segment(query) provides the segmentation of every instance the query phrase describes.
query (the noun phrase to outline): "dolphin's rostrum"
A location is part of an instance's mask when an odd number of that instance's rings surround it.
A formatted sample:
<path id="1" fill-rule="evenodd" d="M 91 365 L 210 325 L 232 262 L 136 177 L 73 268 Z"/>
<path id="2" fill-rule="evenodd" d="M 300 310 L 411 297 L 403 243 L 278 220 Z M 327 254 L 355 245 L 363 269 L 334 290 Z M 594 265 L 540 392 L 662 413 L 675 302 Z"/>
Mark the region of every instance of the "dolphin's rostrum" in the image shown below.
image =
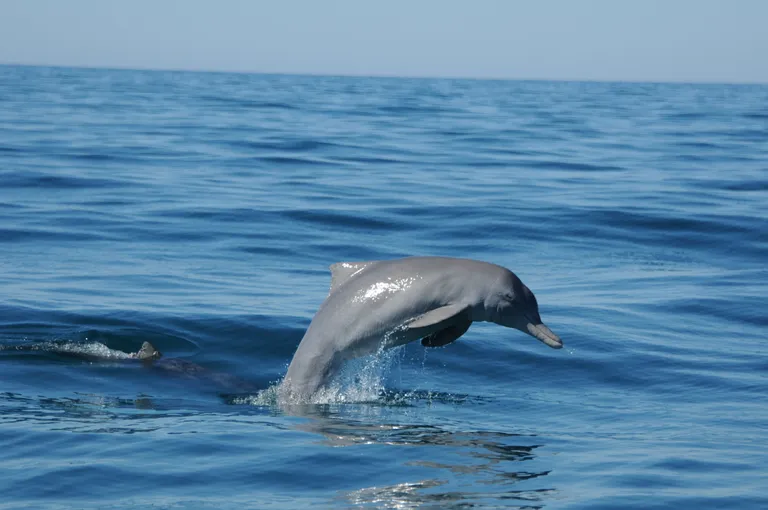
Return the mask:
<path id="1" fill-rule="evenodd" d="M 424 346 L 431 347 L 444 346 L 456 340 L 467 331 L 472 322 L 485 321 L 520 330 L 538 339 L 552 348 L 562 348 L 562 341 L 541 321 L 535 296 L 514 273 L 501 266 L 476 260 L 438 257 L 410 257 L 403 259 L 335 264 L 331 266 L 332 279 L 330 292 L 313 319 L 293 358 L 280 388 L 280 398 L 284 401 L 306 401 L 327 385 L 346 360 L 366 355 L 421 339 Z"/>

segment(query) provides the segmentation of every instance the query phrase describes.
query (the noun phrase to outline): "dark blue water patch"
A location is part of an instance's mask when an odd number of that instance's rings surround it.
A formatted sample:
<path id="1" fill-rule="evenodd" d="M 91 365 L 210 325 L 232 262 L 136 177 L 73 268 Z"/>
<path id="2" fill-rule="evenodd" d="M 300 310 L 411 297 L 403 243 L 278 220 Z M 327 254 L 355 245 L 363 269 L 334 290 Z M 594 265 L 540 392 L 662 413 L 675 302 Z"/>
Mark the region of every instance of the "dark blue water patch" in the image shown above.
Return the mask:
<path id="1" fill-rule="evenodd" d="M 408 161 L 407 155 L 396 155 L 391 150 L 383 149 L 384 150 L 367 151 L 369 155 L 365 156 L 355 154 L 353 151 L 345 155 L 334 155 L 334 159 L 341 162 L 346 163 L 369 165 L 375 165 L 384 169 L 391 168 L 395 165 L 402 165 Z"/>
<path id="2" fill-rule="evenodd" d="M 202 345 L 212 341 L 219 343 L 223 336 L 234 339 L 247 340 L 227 343 L 224 348 L 228 351 L 232 349 L 244 349 L 248 351 L 256 351 L 265 354 L 273 353 L 281 357 L 289 356 L 303 334 L 304 328 L 292 321 L 288 322 L 277 317 L 267 316 L 254 313 L 246 316 L 216 317 L 197 316 L 193 318 L 177 317 L 159 317 L 154 319 L 152 323 L 166 326 L 175 331 L 181 331 Z M 268 348 L 263 351 L 259 344 L 265 344 Z"/>
<path id="3" fill-rule="evenodd" d="M 216 96 L 212 95 L 202 95 L 198 98 L 208 105 L 220 105 L 233 108 L 239 108 L 254 110 L 297 110 L 299 107 L 288 102 L 255 100 L 241 97 Z"/>
<path id="4" fill-rule="evenodd" d="M 451 245 L 455 243 L 454 239 L 466 236 L 476 236 L 479 230 L 491 238 L 508 240 L 512 243 L 529 242 L 546 239 L 553 234 L 541 225 L 532 224 L 525 226 L 511 224 L 504 216 L 487 221 L 480 227 L 470 220 L 458 219 L 450 224 L 437 229 L 431 229 L 424 234 L 434 241 L 444 240 Z M 474 243 L 480 245 L 487 242 L 487 240 L 478 240 L 467 243 L 470 245 Z"/>
<path id="5" fill-rule="evenodd" d="M 280 215 L 273 211 L 268 211 L 251 208 L 238 208 L 202 209 L 191 206 L 184 206 L 173 209 L 165 209 L 153 210 L 151 214 L 154 217 L 164 217 L 188 220 L 201 220 L 214 223 L 240 223 L 245 222 L 253 224 L 266 223 L 274 222 Z"/>
<path id="6" fill-rule="evenodd" d="M 266 245 L 260 243 L 258 244 L 232 247 L 231 250 L 239 251 L 254 255 L 265 255 L 279 257 L 294 255 L 294 249 L 289 243 L 282 246 Z"/>
<path id="7" fill-rule="evenodd" d="M 299 140 L 241 141 L 229 141 L 228 145 L 236 148 L 257 151 L 278 151 L 306 153 L 319 152 L 325 152 L 329 150 L 336 149 L 354 148 L 353 146 L 325 141 L 307 139 Z"/>
<path id="8" fill-rule="evenodd" d="M 768 112 L 764 113 L 758 112 L 749 112 L 742 115 L 744 118 L 752 120 L 768 120 Z"/>
<path id="9" fill-rule="evenodd" d="M 17 147 L 6 145 L 0 145 L 0 153 L 13 154 L 20 154 L 25 152 L 25 149 L 21 147 Z"/>
<path id="10" fill-rule="evenodd" d="M 162 240 L 179 243 L 190 242 L 209 242 L 231 234 L 226 234 L 219 232 L 202 232 L 198 229 L 188 225 L 180 224 L 172 225 L 167 223 L 151 222 L 138 222 L 121 225 L 120 228 L 110 233 L 109 238 L 114 241 L 120 241 L 124 243 L 141 242 L 145 242 L 150 243 Z"/>
<path id="11" fill-rule="evenodd" d="M 108 330 L 141 331 L 145 329 L 143 325 L 157 323 L 157 319 L 145 316 L 141 319 L 133 318 L 133 314 L 128 313 L 122 314 L 118 313 L 97 315 L 65 311 L 42 310 L 32 307 L 15 305 L 0 308 L 0 317 L 5 331 L 13 331 L 18 335 L 23 334 L 39 340 L 50 340 L 54 338 L 64 338 L 72 340 L 87 340 L 89 328 L 95 332 Z M 39 329 L 47 323 L 49 330 L 43 330 Z M 41 321 L 41 317 L 45 317 L 45 322 Z"/>
<path id="12" fill-rule="evenodd" d="M 594 219 L 594 233 L 608 237 L 621 238 L 638 242 L 681 246 L 692 249 L 706 249 L 734 255 L 754 256 L 765 253 L 764 230 L 760 224 L 753 221 L 741 222 L 736 218 L 708 215 L 700 215 L 696 218 L 677 217 L 659 214 L 647 214 L 636 211 L 622 211 L 594 210 L 585 213 Z M 567 225 L 563 232 L 568 232 L 572 235 L 582 236 L 587 233 L 577 225 Z"/>
<path id="13" fill-rule="evenodd" d="M 746 327 L 763 327 L 768 326 L 768 314 L 760 313 L 758 304 L 762 297 L 742 297 L 737 304 L 729 300 L 706 295 L 702 295 L 700 299 L 693 301 L 687 300 L 665 304 L 680 311 L 695 316 L 703 315 L 717 317 L 726 322 L 731 321 Z"/>
<path id="14" fill-rule="evenodd" d="M 148 484 L 159 474 L 146 469 L 120 468 L 106 464 L 101 464 L 96 466 L 64 467 L 47 469 L 38 476 L 32 477 L 16 485 L 21 502 L 28 499 L 35 503 L 59 501 L 65 493 L 72 502 L 87 501 L 95 497 L 106 498 L 130 498 L 134 493 L 136 483 Z M 177 487 L 189 487 L 204 483 L 209 477 L 200 472 L 195 475 L 188 470 L 179 474 L 167 473 L 163 475 L 169 485 Z M 56 479 L 55 483 L 44 483 L 44 488 L 35 490 L 35 486 L 50 478 Z M 79 482 L 86 474 L 89 481 L 85 486 Z M 124 480 L 115 484 L 114 480 Z M 137 433 L 152 431 L 141 430 Z"/>
<path id="15" fill-rule="evenodd" d="M 751 192 L 768 190 L 768 180 L 741 180 L 737 181 L 729 180 L 713 180 L 699 185 L 719 189 L 723 189 L 731 191 L 742 191 Z"/>
<path id="16" fill-rule="evenodd" d="M 687 141 L 678 142 L 677 145 L 678 147 L 682 147 L 700 150 L 722 150 L 726 149 L 726 145 L 705 141 L 700 141 L 691 140 Z"/>
<path id="17" fill-rule="evenodd" d="M 535 160 L 523 160 L 516 164 L 520 166 L 538 169 L 548 169 L 581 172 L 588 171 L 592 172 L 619 171 L 627 171 L 624 168 L 610 165 L 605 165 L 569 162 L 560 160 L 545 161 Z"/>
<path id="18" fill-rule="evenodd" d="M 17 214 L 20 210 L 24 210 L 26 207 L 25 205 L 17 203 L 8 203 L 0 202 L 0 209 L 4 209 L 8 211 L 11 211 L 11 214 Z"/>
<path id="19" fill-rule="evenodd" d="M 700 216 L 696 218 L 689 218 L 678 216 L 643 213 L 639 211 L 595 210 L 588 213 L 600 219 L 595 223 L 607 224 L 630 229 L 637 228 L 638 231 L 649 232 L 657 231 L 667 235 L 678 233 L 718 233 L 739 234 L 756 233 L 755 228 L 736 218 L 729 218 L 721 216 Z"/>
<path id="20" fill-rule="evenodd" d="M 681 154 L 677 156 L 678 161 L 686 163 L 700 163 L 709 161 L 709 156 L 704 154 L 692 154 Z"/>
<path id="21" fill-rule="evenodd" d="M 412 105 L 400 104 L 398 105 L 383 105 L 379 106 L 375 109 L 375 113 L 401 115 L 405 116 L 422 115 L 435 115 L 450 113 L 455 111 L 450 108 L 438 107 L 423 105 Z"/>
<path id="22" fill-rule="evenodd" d="M 686 122 L 705 121 L 711 118 L 712 113 L 709 111 L 705 111 L 703 110 L 699 112 L 685 112 L 671 113 L 664 116 L 666 120 L 672 122 L 681 121 Z"/>
<path id="23" fill-rule="evenodd" d="M 338 165 L 336 162 L 326 159 L 315 157 L 301 157 L 273 155 L 265 155 L 263 156 L 251 156 L 238 158 L 238 163 L 241 164 L 250 162 L 264 166 L 265 165 L 277 165 L 280 167 L 334 167 Z"/>
<path id="24" fill-rule="evenodd" d="M 524 149 L 520 149 L 508 147 L 483 147 L 483 153 L 488 154 L 500 155 L 503 156 L 522 157 L 531 158 L 529 157 L 540 155 L 535 151 Z"/>
<path id="25" fill-rule="evenodd" d="M 663 139 L 671 143 L 678 145 L 684 140 L 694 144 L 701 143 L 713 143 L 712 140 L 717 140 L 716 145 L 723 147 L 728 145 L 745 143 L 750 144 L 757 142 L 764 141 L 768 135 L 768 131 L 760 128 L 731 127 L 726 130 L 718 130 L 710 128 L 694 131 L 690 129 L 681 129 L 679 130 L 667 128 L 663 131 Z M 734 153 L 735 156 L 742 155 L 749 156 L 752 151 L 744 151 L 744 154 Z"/>
<path id="26" fill-rule="evenodd" d="M 71 159 L 76 161 L 93 162 L 93 163 L 106 162 L 125 160 L 131 160 L 134 158 L 127 158 L 124 156 L 114 154 L 94 152 L 78 151 L 71 151 L 69 152 L 60 154 L 59 157 L 64 158 Z"/>
<path id="27" fill-rule="evenodd" d="M 308 224 L 323 225 L 329 228 L 350 230 L 363 229 L 371 231 L 384 231 L 402 228 L 408 223 L 401 219 L 399 224 L 374 218 L 370 215 L 361 211 L 359 214 L 345 213 L 338 211 L 289 210 L 284 212 L 285 216 L 294 221 L 304 222 Z"/>
<path id="28" fill-rule="evenodd" d="M 95 188 L 110 189 L 123 187 L 131 185 L 123 179 L 114 179 L 87 177 L 68 175 L 45 174 L 28 170 L 19 171 L 6 171 L 0 174 L 0 181 L 4 188 L 37 188 L 58 189 L 88 189 Z"/>
<path id="29" fill-rule="evenodd" d="M 63 241 L 74 242 L 101 241 L 115 238 L 111 235 L 80 232 L 73 232 L 65 230 L 21 228 L 13 229 L 4 229 L 0 228 L 0 243 L 39 242 L 59 242 Z"/>
<path id="30" fill-rule="evenodd" d="M 718 133 L 719 135 L 726 136 L 730 139 L 739 141 L 764 143 L 768 138 L 768 128 L 757 129 L 757 128 L 752 129 L 748 128 L 742 128 L 740 129 L 734 129 L 726 132 Z"/>

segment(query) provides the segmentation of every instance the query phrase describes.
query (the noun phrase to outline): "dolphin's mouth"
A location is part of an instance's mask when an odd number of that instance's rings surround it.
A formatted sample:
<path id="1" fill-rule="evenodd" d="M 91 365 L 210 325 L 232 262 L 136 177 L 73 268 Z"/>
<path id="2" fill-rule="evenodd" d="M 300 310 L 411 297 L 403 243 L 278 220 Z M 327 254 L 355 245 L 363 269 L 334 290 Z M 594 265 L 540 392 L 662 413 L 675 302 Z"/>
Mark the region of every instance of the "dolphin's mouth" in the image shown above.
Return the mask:
<path id="1" fill-rule="evenodd" d="M 527 331 L 533 336 L 547 345 L 553 348 L 558 349 L 563 348 L 563 341 L 543 323 L 535 324 L 529 322 L 527 325 Z"/>

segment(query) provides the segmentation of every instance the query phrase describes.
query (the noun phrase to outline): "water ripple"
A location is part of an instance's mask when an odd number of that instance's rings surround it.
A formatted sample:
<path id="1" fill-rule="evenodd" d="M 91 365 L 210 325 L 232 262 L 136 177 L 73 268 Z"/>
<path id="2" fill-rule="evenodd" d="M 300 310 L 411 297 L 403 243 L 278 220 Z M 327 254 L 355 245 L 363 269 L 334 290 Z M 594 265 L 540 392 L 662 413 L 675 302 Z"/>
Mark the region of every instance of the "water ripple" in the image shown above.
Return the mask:
<path id="1" fill-rule="evenodd" d="M 765 341 L 768 240 L 766 188 L 768 86 L 318 77 L 0 66 L 0 380 L 0 507 L 93 508 L 194 507 L 551 508 L 765 508 L 768 354 Z M 313 314 L 329 291 L 329 264 L 409 255 L 447 255 L 482 259 L 512 268 L 535 292 L 546 321 L 566 342 L 557 353 L 515 330 L 477 322 L 459 341 L 439 350 L 410 345 L 385 357 L 359 360 L 321 402 L 280 407 L 274 392 Z M 147 340 L 164 353 L 163 363 L 145 365 L 130 357 Z"/>

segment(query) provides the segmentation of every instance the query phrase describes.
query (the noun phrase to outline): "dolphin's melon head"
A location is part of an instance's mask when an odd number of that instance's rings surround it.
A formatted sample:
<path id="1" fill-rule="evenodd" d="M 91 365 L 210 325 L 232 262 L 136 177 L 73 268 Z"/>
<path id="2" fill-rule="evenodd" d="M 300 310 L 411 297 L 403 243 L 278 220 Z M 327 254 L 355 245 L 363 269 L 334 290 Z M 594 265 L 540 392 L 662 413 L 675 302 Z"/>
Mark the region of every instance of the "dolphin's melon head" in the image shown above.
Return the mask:
<path id="1" fill-rule="evenodd" d="M 562 340 L 543 323 L 539 314 L 537 299 L 532 292 L 514 273 L 505 269 L 503 274 L 498 278 L 484 303 L 488 320 L 503 326 L 517 329 L 536 338 L 552 348 L 560 349 L 563 345 Z"/>

